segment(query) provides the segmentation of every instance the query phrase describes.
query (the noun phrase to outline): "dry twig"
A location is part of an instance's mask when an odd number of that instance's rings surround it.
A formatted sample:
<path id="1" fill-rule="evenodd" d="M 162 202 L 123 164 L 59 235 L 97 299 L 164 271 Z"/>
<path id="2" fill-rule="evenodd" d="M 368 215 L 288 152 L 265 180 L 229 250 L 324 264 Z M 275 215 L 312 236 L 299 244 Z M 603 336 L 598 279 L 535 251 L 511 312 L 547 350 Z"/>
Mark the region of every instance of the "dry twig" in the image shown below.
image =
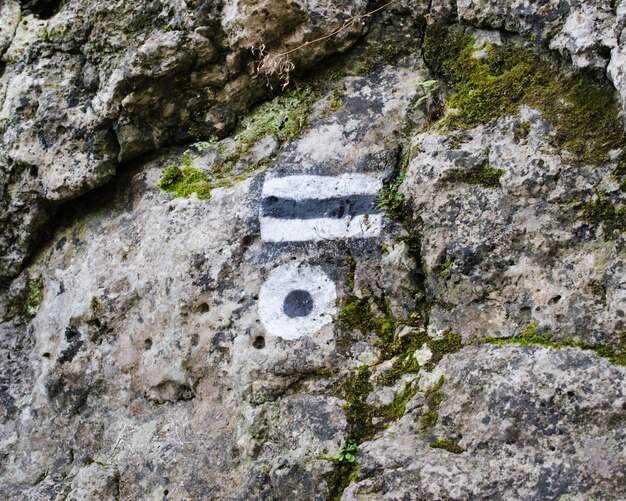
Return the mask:
<path id="1" fill-rule="evenodd" d="M 271 87 L 271 78 L 275 76 L 283 82 L 282 87 L 284 89 L 289 85 L 290 79 L 290 73 L 295 69 L 295 65 L 291 60 L 290 55 L 297 51 L 314 44 L 320 43 L 344 31 L 385 8 L 397 0 L 391 0 L 381 6 L 366 13 L 351 18 L 345 21 L 342 26 L 328 34 L 313 40 L 307 41 L 296 47 L 286 51 L 276 54 L 269 53 L 266 49 L 265 44 L 250 47 L 253 55 L 257 56 L 256 71 L 257 75 L 264 75 L 267 81 L 267 85 Z"/>

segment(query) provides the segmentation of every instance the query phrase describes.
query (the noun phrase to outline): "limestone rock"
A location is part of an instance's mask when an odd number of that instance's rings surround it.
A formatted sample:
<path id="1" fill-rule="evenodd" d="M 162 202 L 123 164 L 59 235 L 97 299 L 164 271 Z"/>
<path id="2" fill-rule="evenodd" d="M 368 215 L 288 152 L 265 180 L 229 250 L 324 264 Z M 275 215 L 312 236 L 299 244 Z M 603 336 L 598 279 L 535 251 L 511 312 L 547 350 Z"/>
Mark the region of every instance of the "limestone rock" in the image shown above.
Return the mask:
<path id="1" fill-rule="evenodd" d="M 551 130 L 536 111 L 525 109 L 519 118 L 500 119 L 497 123 L 447 135 L 431 131 L 414 137 L 414 154 L 402 189 L 410 200 L 422 237 L 422 253 L 429 272 L 427 286 L 432 298 L 438 298 L 431 313 L 430 329 L 432 334 L 448 329 L 462 333 L 468 339 L 490 336 L 509 337 L 519 333 L 532 324 L 563 337 L 576 336 L 591 345 L 624 328 L 624 257 L 622 235 L 610 241 L 599 238 L 602 228 L 593 228 L 576 216 L 581 210 L 570 200 L 584 197 L 594 189 L 604 189 L 608 193 L 619 193 L 619 185 L 610 176 L 611 167 L 570 167 L 557 151 L 547 143 Z M 460 177 L 458 172 L 477 173 L 485 166 L 500 174 L 495 185 L 481 185 L 479 181 Z M 522 138 L 514 132 L 523 124 L 528 124 L 528 135 Z"/>
<path id="2" fill-rule="evenodd" d="M 564 148 L 554 114 L 527 100 L 452 129 L 454 82 L 444 82 L 422 38 L 459 15 L 465 24 L 449 31 L 475 35 L 474 62 L 502 69 L 487 44 L 529 48 L 571 71 L 571 62 L 588 70 L 585 78 L 602 80 L 606 64 L 615 87 L 622 93 L 623 1 L 617 11 L 607 2 L 438 1 L 378 3 L 340 0 L 112 1 L 0 1 L 0 499 L 347 499 L 622 499 L 626 461 L 625 207 L 619 123 L 607 85 L 602 87 L 612 138 L 593 136 L 594 146 L 612 144 L 592 167 Z M 262 57 L 278 56 L 290 75 L 256 75 Z M 474 87 L 471 102 L 479 106 L 492 95 Z M 557 50 L 549 55 L 536 41 Z"/>
<path id="3" fill-rule="evenodd" d="M 15 276 L 32 249 L 37 234 L 62 202 L 75 198 L 112 179 L 118 164 L 164 145 L 178 144 L 216 135 L 224 136 L 234 125 L 238 115 L 270 91 L 263 76 L 255 78 L 255 58 L 249 46 L 266 45 L 269 50 L 288 50 L 340 28 L 344 19 L 363 14 L 365 2 L 321 2 L 294 4 L 294 15 L 284 16 L 285 2 L 269 1 L 246 10 L 238 4 L 220 6 L 214 2 L 200 2 L 194 7 L 180 0 L 161 2 L 94 1 L 66 3 L 48 19 L 37 18 L 38 9 L 16 22 L 19 11 L 16 2 L 2 2 L 2 46 L 7 67 L 0 81 L 0 118 L 4 161 L 9 167 L 9 178 L 1 188 L 21 205 L 28 204 L 36 214 L 27 216 L 13 205 L 3 209 L 3 219 L 12 222 L 4 227 L 0 247 L 4 258 L 0 274 Z M 327 42 L 293 53 L 298 73 L 303 71 L 327 55 L 347 49 L 363 30 L 363 22 L 354 23 Z M 26 184 L 16 181 L 24 169 L 37 174 Z M 246 25 L 245 39 L 235 40 L 235 32 Z M 273 23 L 256 14 L 267 9 Z M 278 36 L 283 45 L 274 44 Z M 23 228 L 18 233 L 11 226 Z"/>
<path id="4" fill-rule="evenodd" d="M 624 479 L 624 455 L 625 397 L 624 370 L 609 366 L 594 356 L 569 349 L 560 350 L 511 347 L 472 347 L 445 358 L 439 366 L 446 377 L 437 425 L 424 431 L 414 423 L 420 410 L 409 413 L 381 437 L 364 446 L 360 474 L 367 479 L 349 486 L 342 499 L 447 499 L 550 499 L 569 496 L 596 497 L 614 500 L 621 499 Z M 430 445 L 447 439 L 461 447 L 456 453 Z"/>
<path id="5" fill-rule="evenodd" d="M 479 26 L 505 30 L 535 37 L 541 42 L 571 58 L 575 66 L 605 69 L 609 59 L 608 53 L 616 44 L 616 15 L 614 3 L 607 0 L 584 1 L 578 0 L 570 0 L 563 2 L 550 1 L 537 3 L 524 0 L 489 0 L 485 1 L 469 0 L 459 0 L 457 4 L 459 19 Z"/>

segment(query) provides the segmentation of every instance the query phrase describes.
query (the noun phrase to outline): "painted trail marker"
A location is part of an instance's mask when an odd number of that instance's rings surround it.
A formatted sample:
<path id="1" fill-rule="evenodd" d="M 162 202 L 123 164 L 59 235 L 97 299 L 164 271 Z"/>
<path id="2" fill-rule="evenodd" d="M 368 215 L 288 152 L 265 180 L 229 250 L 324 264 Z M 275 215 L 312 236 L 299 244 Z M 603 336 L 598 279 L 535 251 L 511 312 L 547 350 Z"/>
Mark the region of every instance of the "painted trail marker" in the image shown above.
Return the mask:
<path id="1" fill-rule="evenodd" d="M 377 237 L 382 228 L 382 215 L 375 211 L 375 199 L 382 186 L 382 180 L 372 175 L 351 173 L 335 176 L 296 175 L 286 177 L 266 178 L 263 186 L 260 213 L 261 239 L 267 242 L 295 242 Z M 290 340 L 315 333 L 331 322 L 336 312 L 336 286 L 320 268 L 292 262 L 280 266 L 273 270 L 260 291 L 258 309 L 260 318 L 268 333 Z"/>
<path id="2" fill-rule="evenodd" d="M 324 176 L 300 175 L 266 179 L 262 193 L 261 213 L 260 218 L 262 240 L 270 242 L 295 242 L 355 238 L 365 238 L 379 236 L 382 224 L 382 216 L 374 211 L 376 195 L 382 187 L 382 181 L 376 177 L 364 174 L 343 174 L 338 176 Z"/>
<path id="3" fill-rule="evenodd" d="M 316 332 L 324 326 L 331 322 L 336 310 L 336 290 L 335 285 L 321 269 L 296 263 L 288 263 L 278 267 L 271 272 L 268 279 L 261 288 L 258 305 L 260 318 L 269 333 L 287 339 L 294 339 Z"/>

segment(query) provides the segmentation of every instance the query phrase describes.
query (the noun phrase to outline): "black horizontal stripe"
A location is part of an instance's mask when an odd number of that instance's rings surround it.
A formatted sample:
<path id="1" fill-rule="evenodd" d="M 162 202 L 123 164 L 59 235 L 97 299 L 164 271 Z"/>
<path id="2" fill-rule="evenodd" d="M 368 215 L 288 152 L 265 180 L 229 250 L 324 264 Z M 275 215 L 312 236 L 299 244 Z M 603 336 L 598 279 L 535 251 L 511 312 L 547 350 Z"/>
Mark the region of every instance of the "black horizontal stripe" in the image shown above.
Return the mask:
<path id="1" fill-rule="evenodd" d="M 354 195 L 350 196 L 324 199 L 308 199 L 299 201 L 271 196 L 262 200 L 261 209 L 262 216 L 279 219 L 301 219 L 334 218 L 338 219 L 349 216 L 357 216 L 377 212 L 375 209 L 375 197 L 372 195 Z"/>

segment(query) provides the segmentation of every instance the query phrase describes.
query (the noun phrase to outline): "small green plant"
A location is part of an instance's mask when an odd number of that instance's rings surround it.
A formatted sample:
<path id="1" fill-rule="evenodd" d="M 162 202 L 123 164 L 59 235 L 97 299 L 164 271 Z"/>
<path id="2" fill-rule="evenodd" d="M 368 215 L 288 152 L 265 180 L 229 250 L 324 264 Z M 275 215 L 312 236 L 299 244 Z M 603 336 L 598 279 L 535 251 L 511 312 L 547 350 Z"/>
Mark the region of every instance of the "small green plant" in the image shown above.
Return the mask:
<path id="1" fill-rule="evenodd" d="M 349 439 L 342 446 L 340 450 L 337 454 L 333 459 L 338 462 L 345 461 L 352 463 L 356 460 L 355 454 L 358 448 L 357 442 Z"/>
<path id="2" fill-rule="evenodd" d="M 212 146 L 210 142 L 197 142 L 192 145 L 197 151 L 201 153 L 211 148 L 211 146 Z"/>
<path id="3" fill-rule="evenodd" d="M 45 42 L 49 42 L 49 33 L 47 27 L 47 25 L 44 25 L 43 30 L 41 37 L 41 39 Z"/>
<path id="4" fill-rule="evenodd" d="M 404 180 L 406 173 L 406 169 L 408 165 L 408 155 L 405 155 L 402 161 L 402 167 L 397 177 L 386 185 L 383 188 L 379 193 L 375 206 L 376 210 L 385 209 L 390 216 L 400 220 L 405 212 L 406 204 L 404 194 L 400 193 L 399 190 Z"/>
<path id="5" fill-rule="evenodd" d="M 424 89 L 428 89 L 428 92 L 417 100 L 414 106 L 416 109 L 421 103 L 425 101 L 433 98 L 433 92 L 439 89 L 440 85 L 439 80 L 429 80 L 427 81 L 416 83 L 417 87 L 420 87 Z"/>

